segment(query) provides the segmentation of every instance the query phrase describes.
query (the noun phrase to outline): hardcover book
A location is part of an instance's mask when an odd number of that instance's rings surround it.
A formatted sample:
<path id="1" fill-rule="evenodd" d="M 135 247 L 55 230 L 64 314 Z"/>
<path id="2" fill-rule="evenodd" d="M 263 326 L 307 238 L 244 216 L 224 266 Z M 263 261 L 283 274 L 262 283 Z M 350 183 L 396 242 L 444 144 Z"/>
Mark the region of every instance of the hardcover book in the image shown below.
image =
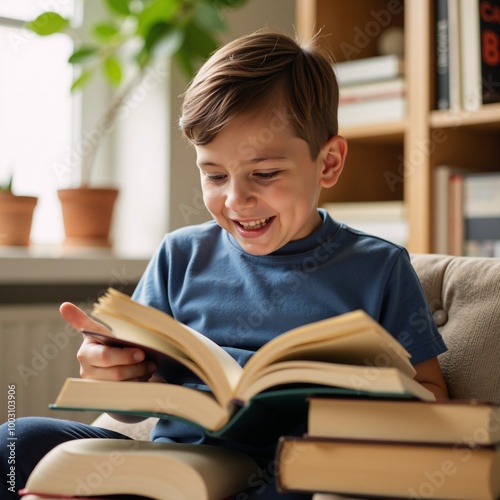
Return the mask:
<path id="1" fill-rule="evenodd" d="M 283 434 L 287 427 L 305 421 L 308 395 L 320 393 L 405 397 L 434 400 L 433 394 L 413 379 L 415 371 L 409 360 L 409 354 L 393 337 L 363 311 L 355 311 L 300 327 L 282 334 L 260 348 L 243 368 L 222 348 L 203 335 L 183 325 L 170 316 L 156 309 L 139 304 L 120 292 L 110 289 L 95 306 L 92 315 L 109 327 L 108 333 L 91 334 L 100 342 L 114 345 L 139 346 L 157 363 L 159 376 L 166 383 L 97 381 L 85 379 L 68 379 L 52 407 L 58 409 L 106 411 L 187 420 L 220 437 L 256 439 L 267 432 Z M 174 381 L 171 370 L 176 365 L 197 378 L 198 384 L 182 385 L 182 378 Z M 252 422 L 266 417 L 269 425 L 252 433 Z"/>
<path id="2" fill-rule="evenodd" d="M 118 439 L 78 439 L 61 444 L 44 456 L 34 469 L 21 493 L 26 500 L 72 498 L 89 498 L 97 499 L 110 495 L 118 495 L 121 500 L 131 495 L 152 499 L 165 500 L 174 498 L 200 500 L 218 500 L 228 497 L 248 488 L 251 475 L 257 473 L 257 464 L 243 453 L 216 446 L 162 443 L 145 441 L 133 441 Z"/>

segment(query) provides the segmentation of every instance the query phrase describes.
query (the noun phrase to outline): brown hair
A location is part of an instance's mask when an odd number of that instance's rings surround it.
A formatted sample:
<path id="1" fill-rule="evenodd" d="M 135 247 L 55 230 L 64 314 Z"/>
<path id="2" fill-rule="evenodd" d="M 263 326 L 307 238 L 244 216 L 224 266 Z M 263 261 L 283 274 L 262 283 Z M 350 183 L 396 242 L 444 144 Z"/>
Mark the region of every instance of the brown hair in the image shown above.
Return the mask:
<path id="1" fill-rule="evenodd" d="M 207 145 L 237 115 L 275 109 L 280 111 L 285 107 L 294 133 L 309 144 L 312 158 L 316 158 L 320 149 L 327 140 L 338 133 L 337 111 L 338 105 L 338 86 L 332 67 L 332 58 L 320 49 L 315 40 L 303 44 L 283 34 L 272 31 L 259 31 L 232 41 L 215 52 L 203 65 L 185 92 L 180 127 L 187 138 L 196 145 Z"/>

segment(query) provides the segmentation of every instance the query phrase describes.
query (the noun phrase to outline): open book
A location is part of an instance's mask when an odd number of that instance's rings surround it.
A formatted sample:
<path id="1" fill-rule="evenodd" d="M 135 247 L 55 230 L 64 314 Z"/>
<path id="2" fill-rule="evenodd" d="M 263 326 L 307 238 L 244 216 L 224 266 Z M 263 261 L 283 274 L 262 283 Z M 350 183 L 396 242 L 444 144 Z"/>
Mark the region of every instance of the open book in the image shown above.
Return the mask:
<path id="1" fill-rule="evenodd" d="M 242 368 L 226 351 L 206 337 L 158 310 L 138 303 L 114 289 L 109 289 L 94 307 L 92 315 L 110 328 L 109 334 L 94 334 L 97 341 L 111 345 L 139 346 L 158 364 L 159 374 L 169 382 L 168 371 L 174 365 L 180 365 L 198 378 L 211 391 L 206 391 L 176 383 L 117 382 L 67 379 L 53 407 L 63 409 L 87 409 L 177 418 L 190 421 L 221 437 L 237 421 L 244 425 L 243 413 L 259 413 L 263 406 L 276 412 L 276 404 L 285 415 L 297 401 L 304 401 L 305 396 L 320 393 L 354 394 L 418 398 L 424 400 L 434 400 L 433 394 L 414 380 L 415 371 L 409 360 L 409 354 L 393 337 L 363 311 L 355 311 L 293 329 L 275 338 L 259 349 Z M 251 402 L 261 401 L 255 409 Z"/>
<path id="2" fill-rule="evenodd" d="M 122 500 L 126 494 L 161 500 L 176 498 L 204 500 L 226 498 L 250 487 L 252 476 L 257 474 L 257 464 L 249 457 L 238 451 L 215 446 L 162 443 L 145 441 L 133 441 L 118 439 L 81 439 L 64 443 L 51 450 L 35 467 L 21 493 L 28 499 L 63 498 L 100 497 L 108 495 L 119 495 Z"/>

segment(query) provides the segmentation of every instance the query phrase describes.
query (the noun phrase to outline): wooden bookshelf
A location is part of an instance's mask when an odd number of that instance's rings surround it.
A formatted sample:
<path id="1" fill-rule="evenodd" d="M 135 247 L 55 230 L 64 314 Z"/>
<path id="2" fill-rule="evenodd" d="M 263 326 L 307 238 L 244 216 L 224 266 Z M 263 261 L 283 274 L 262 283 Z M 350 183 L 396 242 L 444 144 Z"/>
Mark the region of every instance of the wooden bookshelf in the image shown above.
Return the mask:
<path id="1" fill-rule="evenodd" d="M 327 45 L 338 61 L 377 56 L 377 39 L 383 28 L 394 26 L 404 27 L 405 36 L 405 70 L 407 105 L 407 119 L 401 122 L 347 128 L 340 131 L 348 140 L 349 150 L 345 171 L 337 186 L 323 193 L 321 201 L 375 201 L 404 199 L 408 216 L 409 230 L 408 249 L 412 252 L 433 252 L 433 173 L 436 166 L 446 164 L 474 167 L 479 171 L 494 168 L 500 170 L 498 155 L 500 139 L 500 104 L 489 104 L 476 111 L 438 111 L 433 109 L 434 97 L 434 0 L 403 1 L 371 0 L 296 0 L 296 24 L 299 35 L 306 39 L 314 35 L 319 28 L 322 33 L 321 42 Z"/>

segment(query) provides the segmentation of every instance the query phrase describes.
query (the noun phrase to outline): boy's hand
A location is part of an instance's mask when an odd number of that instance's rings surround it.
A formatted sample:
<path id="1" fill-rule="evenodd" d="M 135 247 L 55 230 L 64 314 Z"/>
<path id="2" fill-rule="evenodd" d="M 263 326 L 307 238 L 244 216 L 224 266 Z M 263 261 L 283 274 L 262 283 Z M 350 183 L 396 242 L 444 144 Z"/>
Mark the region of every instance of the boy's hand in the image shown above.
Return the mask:
<path id="1" fill-rule="evenodd" d="M 103 380 L 121 380 L 148 381 L 156 369 L 153 362 L 145 361 L 145 354 L 142 350 L 135 348 L 125 348 L 105 346 L 90 338 L 85 338 L 77 354 L 77 358 L 80 364 L 80 376 L 83 378 Z M 107 332 L 107 328 L 91 318 L 81 309 L 71 303 L 63 303 L 60 307 L 60 312 L 63 317 L 72 327 L 78 331 L 85 329 L 99 333 Z"/>

